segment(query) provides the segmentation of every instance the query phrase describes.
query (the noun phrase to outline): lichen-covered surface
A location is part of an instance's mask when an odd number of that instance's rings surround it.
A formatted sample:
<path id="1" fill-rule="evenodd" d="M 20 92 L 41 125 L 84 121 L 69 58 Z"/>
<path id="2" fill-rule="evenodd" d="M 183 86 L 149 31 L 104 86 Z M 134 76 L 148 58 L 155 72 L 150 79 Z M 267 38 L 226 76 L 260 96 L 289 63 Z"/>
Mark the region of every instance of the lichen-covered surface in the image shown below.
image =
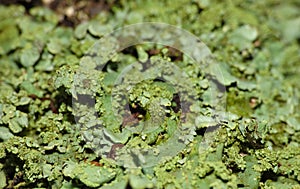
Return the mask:
<path id="1" fill-rule="evenodd" d="M 299 81 L 300 67 L 300 2 L 296 0 L 281 1 L 277 0 L 254 1 L 230 0 L 220 1 L 199 0 L 129 1 L 121 0 L 102 3 L 83 1 L 68 1 L 55 6 L 46 1 L 35 6 L 23 6 L 26 2 L 20 4 L 0 5 L 0 188 L 154 188 L 283 188 L 300 188 L 300 85 Z M 106 142 L 118 143 L 115 149 L 101 149 L 107 154 L 103 157 L 94 150 L 97 137 L 97 128 L 90 132 L 82 131 L 82 126 L 75 121 L 83 112 L 74 111 L 72 100 L 78 98 L 74 92 L 74 77 L 78 72 L 80 61 L 89 48 L 106 34 L 115 29 L 126 25 L 149 21 L 167 23 L 185 29 L 201 39 L 211 51 L 222 73 L 222 77 L 218 75 L 207 76 L 182 53 L 171 48 L 153 44 L 136 45 L 118 53 L 100 73 L 91 72 L 90 77 L 96 77 L 98 83 L 90 83 L 96 102 L 94 108 L 98 117 L 89 116 L 93 123 L 83 126 L 89 128 L 100 123 L 105 126 L 105 135 L 110 137 Z M 134 86 L 129 93 L 130 111 L 121 111 L 119 120 L 112 112 L 112 105 L 110 101 L 114 84 L 124 68 L 133 62 L 144 62 L 148 60 L 153 63 L 162 62 L 176 65 L 185 72 L 198 100 L 186 107 L 179 107 L 176 90 L 160 80 L 146 80 Z M 191 112 L 195 117 L 195 130 L 189 131 L 179 140 L 185 141 L 186 147 L 173 157 L 158 164 L 150 162 L 148 166 L 129 167 L 135 162 L 129 158 L 122 166 L 114 161 L 117 149 L 130 146 L 147 149 L 163 143 L 172 136 L 179 120 Z M 216 122 L 211 118 L 211 111 L 219 103 L 210 98 L 209 89 L 222 90 L 212 84 L 209 79 L 224 86 L 226 90 L 222 92 L 222 100 L 226 102 L 223 118 Z M 210 142 L 210 147 L 204 148 L 202 141 L 205 130 L 218 127 L 205 135 Z M 133 72 L 122 79 L 132 81 L 139 80 L 141 76 Z M 177 151 L 176 146 L 171 146 L 170 151 Z M 121 85 L 119 91 L 129 86 Z M 167 115 L 165 119 L 161 119 L 162 114 Z M 145 35 L 150 32 L 145 28 Z M 127 133 L 125 128 L 132 128 Z M 140 125 L 143 120 L 146 125 Z M 106 47 L 100 47 L 105 51 Z"/>

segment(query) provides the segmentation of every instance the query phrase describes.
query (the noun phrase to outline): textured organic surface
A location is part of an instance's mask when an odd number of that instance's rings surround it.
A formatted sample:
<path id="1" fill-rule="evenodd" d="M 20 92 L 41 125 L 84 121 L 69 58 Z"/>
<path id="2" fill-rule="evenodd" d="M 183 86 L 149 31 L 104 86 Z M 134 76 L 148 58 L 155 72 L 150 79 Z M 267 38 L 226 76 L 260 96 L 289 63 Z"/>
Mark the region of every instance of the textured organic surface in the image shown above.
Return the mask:
<path id="1" fill-rule="evenodd" d="M 65 1 L 66 11 L 43 3 L 30 7 L 19 4 L 0 6 L 0 188 L 125 188 L 260 188 L 300 188 L 300 85 L 299 81 L 300 67 L 300 3 L 296 0 L 281 1 L 277 0 L 254 1 L 230 0 L 177 0 L 111 1 L 99 3 L 84 1 Z M 112 57 L 101 57 L 109 63 L 100 71 L 96 70 L 92 60 L 82 58 L 96 42 L 108 33 L 123 26 L 142 22 L 164 22 L 184 29 L 196 36 L 210 49 L 217 64 L 212 64 L 209 69 L 223 73 L 207 75 L 183 53 L 170 47 L 157 44 L 139 44 L 125 49 Z M 150 156 L 144 164 L 137 164 L 131 156 L 122 156 L 122 165 L 114 163 L 118 153 L 125 153 L 128 148 L 149 149 L 162 144 L 176 134 L 177 126 L 181 119 L 187 120 L 180 131 L 178 140 L 183 141 L 165 151 L 153 150 L 162 161 L 156 165 L 154 155 Z M 131 87 L 130 83 L 155 75 L 161 69 L 166 76 L 172 72 L 164 65 L 177 65 L 185 74 L 175 81 L 183 92 L 191 95 L 180 100 L 188 106 L 180 106 L 177 89 L 160 80 L 145 80 Z M 96 104 L 77 104 L 71 99 L 85 98 L 84 91 L 80 89 L 88 86 Z M 101 46 L 102 54 L 114 47 L 110 41 L 103 41 Z M 83 77 L 80 70 L 84 61 L 86 82 L 79 83 L 75 78 Z M 119 96 L 128 91 L 129 109 L 121 109 L 127 103 Z M 202 144 L 206 129 L 214 130 L 205 134 L 205 140 L 211 145 L 206 149 Z M 124 75 L 124 70 L 133 62 L 136 67 Z M 141 35 L 151 36 L 156 34 L 146 28 Z M 162 156 L 177 150 L 179 154 L 169 158 Z M 210 90 L 219 92 L 218 101 L 211 95 Z M 116 85 L 121 74 L 126 84 Z M 215 110 L 219 116 L 217 120 L 212 118 Z M 101 125 L 106 129 L 98 130 L 96 125 Z M 110 103 L 112 97 L 116 97 L 115 104 Z M 141 163 L 144 157 L 136 153 Z M 119 110 L 117 117 L 112 108 Z M 83 114 L 88 114 L 88 121 L 84 119 Z M 191 124 L 188 120 L 194 120 L 196 125 Z M 104 144 L 98 152 L 99 143 Z M 148 69 L 149 64 L 156 69 Z M 138 72 L 147 68 L 147 72 Z M 226 109 L 218 109 L 219 105 Z"/>

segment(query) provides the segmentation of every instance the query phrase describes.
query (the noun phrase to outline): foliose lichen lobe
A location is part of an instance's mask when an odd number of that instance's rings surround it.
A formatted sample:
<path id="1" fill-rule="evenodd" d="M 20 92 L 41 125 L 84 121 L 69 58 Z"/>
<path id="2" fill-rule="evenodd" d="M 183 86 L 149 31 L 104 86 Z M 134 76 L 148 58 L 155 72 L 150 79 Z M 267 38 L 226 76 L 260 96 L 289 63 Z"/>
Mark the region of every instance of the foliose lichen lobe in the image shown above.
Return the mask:
<path id="1" fill-rule="evenodd" d="M 299 88 L 299 41 L 300 27 L 299 2 L 291 0 L 283 2 L 271 1 L 256 2 L 234 1 L 199 1 L 116 1 L 111 11 L 103 12 L 88 21 L 83 22 L 74 28 L 60 26 L 60 15 L 44 7 L 33 7 L 28 11 L 22 5 L 0 6 L 0 178 L 0 188 L 81 188 L 85 187 L 98 188 L 193 188 L 298 188 L 300 181 L 299 145 L 300 141 Z M 81 59 L 92 45 L 113 29 L 138 22 L 163 22 L 178 26 L 194 34 L 211 49 L 213 55 L 218 65 L 209 69 L 222 70 L 222 75 L 205 75 L 189 58 L 168 47 L 153 44 L 137 45 L 118 53 L 103 70 L 98 71 L 91 60 L 86 66 L 88 78 L 81 84 L 93 88 L 92 93 L 96 99 L 93 107 L 98 115 L 91 114 L 88 129 L 100 125 L 104 127 L 104 131 L 85 132 L 75 120 L 90 110 L 91 104 L 81 104 L 81 112 L 74 112 L 72 100 L 76 95 L 74 85 Z M 130 91 L 128 109 L 120 110 L 120 117 L 116 117 L 110 103 L 116 80 L 125 68 L 134 62 L 142 68 L 149 59 L 153 63 L 160 61 L 174 64 L 186 73 L 199 101 L 182 107 L 174 87 L 158 79 L 141 82 Z M 187 146 L 174 157 L 152 167 L 141 167 L 133 169 L 127 169 L 115 164 L 113 159 L 98 155 L 93 150 L 100 136 L 104 135 L 109 138 L 101 141 L 104 145 L 102 152 L 116 155 L 127 148 L 120 148 L 114 152 L 104 146 L 110 146 L 112 142 L 131 147 L 148 148 L 164 143 L 174 133 L 179 122 L 185 118 L 184 112 L 193 117 L 196 123 L 194 130 L 188 130 L 182 140 L 186 140 Z M 211 118 L 212 109 L 218 103 L 210 96 L 210 90 L 219 90 L 217 86 L 223 86 L 225 90 L 222 97 L 226 102 L 226 111 L 219 113 L 218 122 Z M 138 79 L 138 73 L 134 73 L 124 78 L 133 81 Z M 218 129 L 204 136 L 203 131 L 217 127 Z M 117 105 L 118 109 L 124 103 L 121 98 Z M 203 141 L 211 145 L 204 149 Z M 153 35 L 148 31 L 144 31 L 144 35 Z M 127 165 L 135 163 L 129 159 Z M 123 132 L 128 128 L 130 132 Z"/>

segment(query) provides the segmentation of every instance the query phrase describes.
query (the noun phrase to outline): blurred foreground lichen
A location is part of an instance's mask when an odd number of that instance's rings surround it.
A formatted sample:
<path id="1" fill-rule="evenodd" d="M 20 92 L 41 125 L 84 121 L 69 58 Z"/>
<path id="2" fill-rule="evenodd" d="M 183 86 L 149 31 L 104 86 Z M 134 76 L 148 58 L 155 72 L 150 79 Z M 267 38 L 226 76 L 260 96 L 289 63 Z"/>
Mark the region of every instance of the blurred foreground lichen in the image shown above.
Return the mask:
<path id="1" fill-rule="evenodd" d="M 300 188 L 300 85 L 299 81 L 300 67 L 300 4 L 298 0 L 234 1 L 201 0 L 129 1 L 108 1 L 112 6 L 111 10 L 101 12 L 89 21 L 83 21 L 73 28 L 60 25 L 60 16 L 46 7 L 35 7 L 28 9 L 20 5 L 0 6 L 0 188 L 159 188 Z M 140 167 L 132 169 L 115 164 L 113 160 L 115 153 L 112 149 L 103 149 L 108 153 L 107 157 L 98 156 L 93 150 L 93 139 L 97 139 L 97 133 L 83 132 L 75 120 L 83 112 L 75 112 L 72 103 L 74 76 L 77 72 L 82 57 L 95 42 L 114 29 L 130 24 L 149 21 L 167 23 L 183 28 L 200 38 L 210 49 L 219 66 L 211 69 L 221 69 L 222 75 L 207 76 L 183 54 L 171 48 L 153 44 L 137 45 L 124 50 L 114 57 L 99 75 L 89 75 L 100 82 L 93 85 L 96 96 L 95 108 L 99 117 L 92 125 L 101 122 L 107 130 L 108 142 L 118 142 L 121 149 L 123 145 L 145 148 L 164 142 L 174 132 L 181 113 L 185 111 L 197 112 L 195 131 L 186 136 L 185 140 L 189 141 L 185 149 L 162 163 L 151 167 Z M 111 111 L 110 95 L 114 83 L 124 68 L 134 62 L 146 62 L 148 59 L 173 63 L 184 70 L 196 92 L 198 102 L 184 110 L 176 102 L 176 91 L 165 83 L 158 80 L 141 83 L 134 88 L 129 96 L 131 112 L 122 112 L 128 117 L 120 122 Z M 215 103 L 208 90 L 221 85 L 225 87 L 226 110 L 223 118 L 216 123 L 209 117 Z M 142 132 L 138 131 L 133 134 L 120 133 L 123 128 L 138 125 L 141 120 L 150 120 L 150 126 Z M 209 148 L 203 148 L 203 139 L 211 144 Z M 168 115 L 166 120 L 160 120 L 160 113 Z M 211 86 L 207 79 L 215 80 L 216 86 Z M 138 74 L 131 74 L 131 80 L 138 79 Z M 204 131 L 207 129 L 213 129 L 204 137 Z M 157 102 L 160 106 L 152 106 L 153 102 Z M 152 31 L 144 31 L 145 35 Z M 135 162 L 128 160 L 128 164 Z"/>

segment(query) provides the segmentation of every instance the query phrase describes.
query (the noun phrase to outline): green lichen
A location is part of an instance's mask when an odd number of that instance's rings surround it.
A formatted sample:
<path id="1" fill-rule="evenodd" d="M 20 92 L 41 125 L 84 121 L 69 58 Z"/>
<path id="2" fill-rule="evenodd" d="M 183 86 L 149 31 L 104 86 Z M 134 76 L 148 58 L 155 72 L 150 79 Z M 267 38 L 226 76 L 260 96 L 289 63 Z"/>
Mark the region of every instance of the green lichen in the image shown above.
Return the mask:
<path id="1" fill-rule="evenodd" d="M 74 28 L 61 27 L 60 16 L 46 7 L 0 6 L 0 188 L 189 188 L 300 188 L 300 151 L 299 59 L 300 8 L 299 1 L 291 0 L 282 2 L 277 0 L 257 2 L 237 0 L 153 1 L 121 1 L 108 1 L 112 6 L 110 11 L 100 13 L 90 20 L 85 20 Z M 204 68 L 194 64 L 192 58 L 163 44 L 137 44 L 112 55 L 108 53 L 117 49 L 115 36 L 103 37 L 118 27 L 139 22 L 163 22 L 181 27 L 198 37 L 209 47 L 217 64 L 209 64 L 204 61 Z M 160 37 L 151 27 L 144 27 L 143 32 L 132 36 L 142 35 L 144 39 Z M 179 36 L 175 44 L 191 51 L 191 41 L 183 41 Z M 195 57 L 202 57 L 201 53 L 195 52 Z M 75 103 L 83 99 L 87 103 Z M 172 30 L 165 33 L 175 35 Z M 100 66 L 108 61 L 105 67 Z"/>

